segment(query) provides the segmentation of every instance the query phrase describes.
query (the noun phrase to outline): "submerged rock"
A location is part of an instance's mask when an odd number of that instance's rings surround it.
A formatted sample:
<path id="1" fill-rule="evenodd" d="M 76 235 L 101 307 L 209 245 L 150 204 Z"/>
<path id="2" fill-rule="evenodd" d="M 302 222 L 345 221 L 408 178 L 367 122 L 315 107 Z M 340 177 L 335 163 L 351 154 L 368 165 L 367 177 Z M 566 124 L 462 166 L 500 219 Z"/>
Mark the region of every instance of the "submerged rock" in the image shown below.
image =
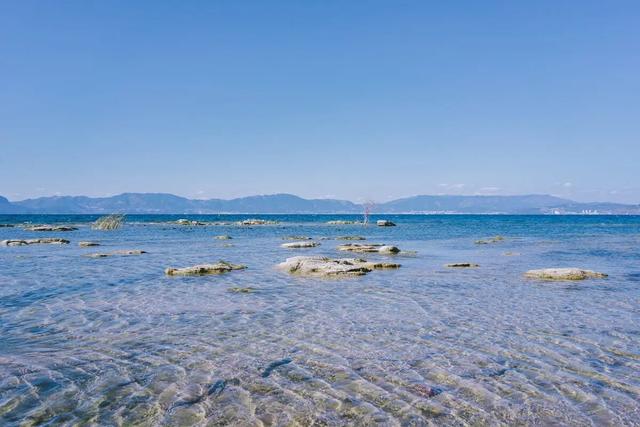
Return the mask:
<path id="1" fill-rule="evenodd" d="M 0 246 L 20 246 L 38 244 L 69 244 L 70 242 L 69 240 L 58 238 L 42 238 L 38 239 L 27 239 L 23 240 L 17 239 L 0 241 Z"/>
<path id="2" fill-rule="evenodd" d="M 445 267 L 452 268 L 470 268 L 479 267 L 479 264 L 471 263 L 448 263 L 450 264 L 446 264 Z"/>
<path id="3" fill-rule="evenodd" d="M 252 293 L 256 291 L 256 289 L 251 287 L 233 287 L 228 289 L 229 292 L 238 293 Z"/>
<path id="4" fill-rule="evenodd" d="M 609 276 L 606 274 L 589 270 L 585 270 L 577 268 L 548 268 L 544 269 L 530 270 L 523 274 L 525 277 L 530 278 L 546 280 L 582 280 L 592 278 L 603 278 Z"/>
<path id="5" fill-rule="evenodd" d="M 362 244 L 351 243 L 347 244 L 340 245 L 336 248 L 341 251 L 345 251 L 365 253 L 395 254 L 399 253 L 400 249 L 396 246 L 380 244 Z"/>
<path id="6" fill-rule="evenodd" d="M 76 227 L 71 226 L 53 225 L 37 225 L 39 226 L 35 226 L 25 227 L 25 230 L 32 231 L 42 231 L 53 232 L 74 231 L 79 229 Z"/>
<path id="7" fill-rule="evenodd" d="M 357 276 L 366 274 L 374 270 L 381 269 L 395 269 L 400 267 L 400 264 L 390 263 L 370 262 L 362 259 L 348 258 L 335 259 L 319 256 L 299 256 L 286 259 L 285 262 L 278 264 L 278 268 L 282 269 L 292 274 L 317 277 Z"/>
<path id="8" fill-rule="evenodd" d="M 387 220 L 377 220 L 376 224 L 378 225 L 376 226 L 396 226 L 396 224 L 391 221 Z"/>
<path id="9" fill-rule="evenodd" d="M 81 241 L 77 244 L 81 247 L 91 247 L 100 246 L 100 244 L 95 242 L 87 241 Z"/>
<path id="10" fill-rule="evenodd" d="M 483 239 L 475 241 L 475 244 L 483 245 L 487 244 L 496 243 L 504 240 L 504 237 L 499 235 L 487 239 Z"/>
<path id="11" fill-rule="evenodd" d="M 204 264 L 181 268 L 169 268 L 165 269 L 165 274 L 170 275 L 199 275 L 220 274 L 236 270 L 246 269 L 246 266 L 232 264 L 224 261 L 220 261 L 214 264 Z"/>
<path id="12" fill-rule="evenodd" d="M 112 256 L 133 256 L 137 255 L 146 254 L 147 252 L 143 250 L 119 250 L 108 253 L 94 253 L 86 255 L 87 257 L 94 258 L 104 258 Z"/>
<path id="13" fill-rule="evenodd" d="M 320 245 L 321 244 L 316 242 L 310 241 L 297 241 L 299 242 L 283 243 L 281 247 L 290 249 L 305 248 L 309 248 L 316 247 Z"/>
<path id="14" fill-rule="evenodd" d="M 219 236 L 214 236 L 214 239 L 221 240 L 228 240 L 232 239 L 232 237 L 228 235 L 217 235 Z"/>
<path id="15" fill-rule="evenodd" d="M 337 240 L 344 240 L 348 241 L 361 240 L 366 240 L 366 238 L 361 236 L 341 236 L 334 238 Z"/>

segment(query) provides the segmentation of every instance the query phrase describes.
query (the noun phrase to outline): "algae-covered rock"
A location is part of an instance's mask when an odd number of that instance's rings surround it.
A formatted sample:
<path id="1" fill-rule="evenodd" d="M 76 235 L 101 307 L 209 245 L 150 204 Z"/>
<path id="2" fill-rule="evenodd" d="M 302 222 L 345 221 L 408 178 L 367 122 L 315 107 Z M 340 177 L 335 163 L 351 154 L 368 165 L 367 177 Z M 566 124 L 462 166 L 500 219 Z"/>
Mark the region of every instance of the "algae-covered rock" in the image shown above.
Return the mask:
<path id="1" fill-rule="evenodd" d="M 396 224 L 389 220 L 377 220 L 376 224 L 378 225 L 376 226 L 396 226 Z"/>
<path id="2" fill-rule="evenodd" d="M 364 244 L 351 243 L 347 244 L 340 245 L 336 248 L 341 251 L 345 251 L 365 253 L 395 254 L 399 253 L 400 249 L 396 246 L 380 244 Z"/>
<path id="3" fill-rule="evenodd" d="M 586 270 L 577 268 L 547 268 L 545 269 L 530 270 L 523 274 L 525 277 L 529 278 L 545 280 L 581 280 L 593 278 L 603 278 L 609 276 L 606 274 L 590 270 Z"/>
<path id="4" fill-rule="evenodd" d="M 374 270 L 383 269 L 395 269 L 400 267 L 400 264 L 392 263 L 370 262 L 362 259 L 346 258 L 334 259 L 320 256 L 312 257 L 301 256 L 289 258 L 284 262 L 277 265 L 277 267 L 292 274 L 307 276 L 321 277 L 357 276 L 366 274 Z"/>
<path id="5" fill-rule="evenodd" d="M 295 241 L 297 242 L 283 243 L 281 247 L 290 249 L 307 248 L 311 248 L 316 247 L 320 245 L 318 242 L 308 241 Z"/>
<path id="6" fill-rule="evenodd" d="M 445 267 L 452 268 L 470 268 L 479 267 L 479 265 L 474 263 L 448 263 L 450 264 L 446 264 Z"/>
<path id="7" fill-rule="evenodd" d="M 246 266 L 232 264 L 224 261 L 220 261 L 213 264 L 204 264 L 181 268 L 170 268 L 165 269 L 165 274 L 170 275 L 181 275 L 185 276 L 196 275 L 201 275 L 220 274 L 236 270 L 241 270 L 246 268 Z"/>

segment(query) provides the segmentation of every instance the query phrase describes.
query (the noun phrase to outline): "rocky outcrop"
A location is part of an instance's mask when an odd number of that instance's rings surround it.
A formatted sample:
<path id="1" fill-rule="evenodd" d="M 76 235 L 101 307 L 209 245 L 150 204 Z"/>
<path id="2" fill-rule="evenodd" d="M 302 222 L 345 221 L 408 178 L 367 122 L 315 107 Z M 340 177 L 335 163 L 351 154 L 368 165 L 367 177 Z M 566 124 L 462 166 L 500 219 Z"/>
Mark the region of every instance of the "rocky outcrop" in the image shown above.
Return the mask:
<path id="1" fill-rule="evenodd" d="M 96 242 L 86 241 L 81 241 L 77 244 L 81 247 L 91 247 L 100 246 L 100 244 Z"/>
<path id="2" fill-rule="evenodd" d="M 534 279 L 547 280 L 581 280 L 595 278 L 603 278 L 607 277 L 607 274 L 602 273 L 590 270 L 586 270 L 577 268 L 547 268 L 545 269 L 530 270 L 523 274 L 525 277 Z"/>
<path id="3" fill-rule="evenodd" d="M 11 240 L 6 240 L 0 241 L 0 246 L 19 246 L 39 244 L 69 244 L 70 242 L 69 240 L 58 238 L 42 238 L 38 239 L 29 239 L 21 240 L 17 239 Z"/>
<path id="4" fill-rule="evenodd" d="M 73 226 L 51 225 L 39 225 L 37 226 L 33 226 L 25 227 L 25 230 L 32 231 L 57 232 L 72 231 L 78 230 L 78 228 Z"/>
<path id="5" fill-rule="evenodd" d="M 391 263 L 370 262 L 362 259 L 346 258 L 334 259 L 320 256 L 312 257 L 299 256 L 290 258 L 276 267 L 291 274 L 298 275 L 316 277 L 334 277 L 357 276 L 364 275 L 374 270 L 385 269 L 397 269 L 401 264 Z"/>
<path id="6" fill-rule="evenodd" d="M 94 258 L 104 258 L 112 256 L 134 256 L 148 253 L 143 250 L 118 250 L 108 253 L 95 253 L 86 255 L 87 257 Z"/>
<path id="7" fill-rule="evenodd" d="M 310 241 L 295 241 L 297 242 L 286 243 L 282 244 L 281 247 L 289 249 L 307 248 L 311 248 L 319 246 L 320 244 L 316 242 Z"/>
<path id="8" fill-rule="evenodd" d="M 366 238 L 361 236 L 340 236 L 335 238 L 337 240 L 353 241 L 358 240 L 366 240 Z"/>
<path id="9" fill-rule="evenodd" d="M 341 251 L 346 251 L 364 253 L 396 254 L 400 252 L 400 249 L 396 246 L 380 244 L 362 244 L 351 243 L 347 244 L 340 245 L 336 248 Z"/>
<path id="10" fill-rule="evenodd" d="M 191 276 L 206 275 L 226 273 L 235 270 L 241 270 L 246 268 L 246 266 L 232 264 L 224 261 L 220 261 L 214 264 L 204 264 L 181 268 L 169 268 L 165 269 L 165 274 L 172 276 L 178 275 L 183 276 Z"/>
<path id="11" fill-rule="evenodd" d="M 479 265 L 474 263 L 448 263 L 450 264 L 446 264 L 445 267 L 452 268 L 472 268 L 479 267 Z"/>
<path id="12" fill-rule="evenodd" d="M 396 226 L 396 224 L 391 221 L 387 220 L 377 220 L 376 224 L 378 225 L 376 226 Z"/>
<path id="13" fill-rule="evenodd" d="M 493 237 L 479 240 L 475 241 L 475 244 L 483 245 L 495 243 L 505 240 L 503 236 L 495 236 Z"/>

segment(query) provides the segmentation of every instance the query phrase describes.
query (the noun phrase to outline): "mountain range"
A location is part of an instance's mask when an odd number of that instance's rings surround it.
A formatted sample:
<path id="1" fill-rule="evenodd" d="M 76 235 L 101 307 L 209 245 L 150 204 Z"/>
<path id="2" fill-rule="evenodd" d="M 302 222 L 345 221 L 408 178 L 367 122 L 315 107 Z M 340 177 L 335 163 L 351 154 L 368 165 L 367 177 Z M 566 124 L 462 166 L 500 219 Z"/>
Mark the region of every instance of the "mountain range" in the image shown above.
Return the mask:
<path id="1" fill-rule="evenodd" d="M 293 213 L 321 214 L 336 213 L 361 213 L 366 209 L 363 205 L 344 200 L 326 199 L 306 199 L 289 194 L 259 195 L 228 200 L 218 199 L 199 200 L 186 198 L 164 193 L 126 193 L 108 197 L 64 196 L 42 197 L 12 202 L 0 195 L 0 214 L 97 214 L 116 213 L 139 214 L 208 214 L 231 213 L 253 213 L 257 214 L 276 213 L 288 214 Z M 370 209 L 374 213 L 484 214 L 640 214 L 640 205 L 632 205 L 612 203 L 583 203 L 548 195 L 481 196 L 433 195 L 420 195 L 376 204 Z"/>

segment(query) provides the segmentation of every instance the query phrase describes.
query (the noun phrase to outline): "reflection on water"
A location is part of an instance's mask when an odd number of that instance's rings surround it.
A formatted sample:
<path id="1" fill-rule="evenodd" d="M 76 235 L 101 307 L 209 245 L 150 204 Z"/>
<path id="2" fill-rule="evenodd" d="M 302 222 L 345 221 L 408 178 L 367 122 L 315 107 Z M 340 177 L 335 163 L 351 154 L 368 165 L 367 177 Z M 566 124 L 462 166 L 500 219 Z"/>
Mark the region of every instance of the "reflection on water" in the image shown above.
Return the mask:
<path id="1" fill-rule="evenodd" d="M 188 227 L 160 223 L 161 217 L 138 217 L 118 231 L 102 232 L 90 230 L 83 217 L 30 218 L 33 222 L 80 221 L 79 231 L 60 233 L 36 233 L 17 228 L 0 228 L 0 239 L 65 236 L 72 244 L 0 248 L 0 424 L 5 425 L 229 425 L 500 425 L 640 425 L 640 220 L 636 217 L 391 217 L 398 227 L 327 226 L 323 223 L 336 216 L 281 216 L 279 226 L 241 227 L 234 226 Z M 302 254 L 345 255 L 335 251 L 338 241 L 323 239 L 317 248 L 295 250 L 280 248 L 283 236 L 303 234 L 315 238 L 359 234 L 371 242 L 390 243 L 417 254 L 393 257 L 403 268 L 340 281 L 292 277 L 272 268 L 287 257 Z M 537 282 L 521 278 L 524 270 L 553 266 L 579 266 L 609 273 L 609 279 L 569 283 Z M 169 266 L 182 267 L 221 259 L 249 266 L 247 270 L 206 277 L 165 277 L 162 270 Z M 82 256 L 95 250 L 76 246 L 81 239 L 101 242 L 100 252 L 142 248 L 148 255 L 95 259 Z M 441 266 L 452 261 L 480 263 L 479 269 L 453 270 Z M 502 234 L 506 241 L 488 245 L 474 245 L 476 239 Z M 231 247 L 212 237 L 223 234 L 233 236 Z M 23 217 L 2 217 L 0 222 L 23 222 Z M 249 288 L 254 292 L 231 292 L 230 288 Z M 390 259 L 371 254 L 370 259 Z"/>

